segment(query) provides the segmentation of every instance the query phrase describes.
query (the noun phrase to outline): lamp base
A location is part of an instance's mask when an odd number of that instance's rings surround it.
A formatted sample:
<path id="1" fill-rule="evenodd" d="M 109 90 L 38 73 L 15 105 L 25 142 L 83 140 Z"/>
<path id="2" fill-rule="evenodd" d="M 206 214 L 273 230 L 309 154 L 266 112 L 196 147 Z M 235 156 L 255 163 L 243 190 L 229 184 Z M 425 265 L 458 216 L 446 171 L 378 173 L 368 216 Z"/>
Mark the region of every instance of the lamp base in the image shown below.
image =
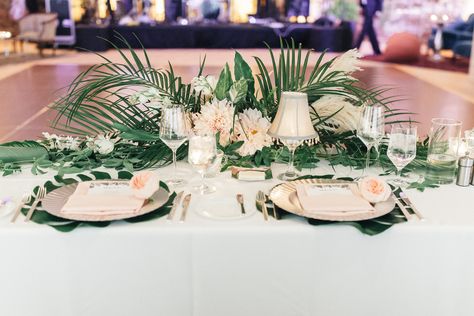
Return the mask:
<path id="1" fill-rule="evenodd" d="M 295 172 L 289 171 L 286 172 L 281 174 L 276 177 L 279 179 L 285 181 L 289 181 L 294 180 L 299 177 L 301 176 L 301 175 Z"/>

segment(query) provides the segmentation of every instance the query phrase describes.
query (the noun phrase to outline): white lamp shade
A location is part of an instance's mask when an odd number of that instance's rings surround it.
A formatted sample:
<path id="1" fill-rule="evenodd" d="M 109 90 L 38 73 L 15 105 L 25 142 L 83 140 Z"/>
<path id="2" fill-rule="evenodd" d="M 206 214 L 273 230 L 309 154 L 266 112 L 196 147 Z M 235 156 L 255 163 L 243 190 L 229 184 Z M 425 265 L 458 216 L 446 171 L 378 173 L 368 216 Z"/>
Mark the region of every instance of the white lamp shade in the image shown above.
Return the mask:
<path id="1" fill-rule="evenodd" d="M 319 137 L 313 126 L 310 116 L 307 94 L 298 92 L 283 92 L 280 101 L 277 113 L 268 131 L 270 136 L 284 140 L 304 140 Z"/>

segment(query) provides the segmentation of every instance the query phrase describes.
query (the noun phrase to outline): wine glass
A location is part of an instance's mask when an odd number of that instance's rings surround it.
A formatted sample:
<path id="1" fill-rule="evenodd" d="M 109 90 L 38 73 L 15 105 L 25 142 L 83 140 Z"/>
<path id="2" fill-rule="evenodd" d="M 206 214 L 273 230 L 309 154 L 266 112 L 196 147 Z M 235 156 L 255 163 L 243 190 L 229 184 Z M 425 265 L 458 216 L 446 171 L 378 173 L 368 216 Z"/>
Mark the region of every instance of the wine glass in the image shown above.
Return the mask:
<path id="1" fill-rule="evenodd" d="M 178 149 L 188 138 L 188 130 L 186 125 L 185 112 L 182 107 L 176 106 L 172 106 L 163 108 L 162 107 L 161 113 L 160 130 L 159 135 L 161 140 L 171 149 L 173 156 L 174 173 L 173 178 L 166 181 L 169 185 L 177 186 L 185 184 L 186 181 L 177 177 L 177 172 L 176 153 Z"/>
<path id="2" fill-rule="evenodd" d="M 211 193 L 215 192 L 216 188 L 212 186 L 208 185 L 204 182 L 204 178 L 207 170 L 214 164 L 218 156 L 216 144 L 216 140 L 214 136 L 194 136 L 189 139 L 189 144 L 188 161 L 196 171 L 200 174 L 201 178 L 201 184 L 192 188 L 196 191 L 202 195 Z"/>
<path id="3" fill-rule="evenodd" d="M 372 147 L 380 142 L 384 135 L 385 119 L 384 106 L 380 104 L 372 104 L 363 106 L 358 126 L 356 133 L 358 138 L 364 143 L 367 148 L 366 169 L 369 167 L 370 161 L 370 152 Z"/>
<path id="4" fill-rule="evenodd" d="M 416 156 L 417 132 L 417 128 L 412 126 L 392 126 L 391 131 L 389 138 L 389 142 L 387 151 L 387 155 L 396 168 L 397 179 L 391 181 L 396 185 L 400 187 L 404 186 L 408 183 L 400 178 L 400 173 L 402 169 L 406 167 Z"/>

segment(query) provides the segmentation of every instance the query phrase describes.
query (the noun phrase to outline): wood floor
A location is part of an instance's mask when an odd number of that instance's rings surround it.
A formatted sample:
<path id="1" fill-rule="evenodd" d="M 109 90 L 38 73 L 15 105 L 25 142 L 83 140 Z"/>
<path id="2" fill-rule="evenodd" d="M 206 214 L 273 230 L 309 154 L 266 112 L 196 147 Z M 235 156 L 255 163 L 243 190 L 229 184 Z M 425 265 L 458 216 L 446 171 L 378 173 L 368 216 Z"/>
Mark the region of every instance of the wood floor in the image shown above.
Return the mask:
<path id="1" fill-rule="evenodd" d="M 73 54 L 41 61 L 14 65 L 0 66 L 0 111 L 0 142 L 15 140 L 34 139 L 41 135 L 41 131 L 51 131 L 48 124 L 55 115 L 47 110 L 47 106 L 63 93 L 66 86 L 82 71 L 99 60 L 95 55 L 82 53 L 83 54 Z M 464 129 L 474 128 L 474 82 L 469 81 L 468 76 L 442 71 L 430 71 L 370 62 L 363 64 L 365 70 L 355 74 L 366 86 L 387 86 L 393 88 L 391 94 L 401 96 L 404 100 L 396 103 L 393 107 L 405 109 L 416 114 L 410 118 L 419 122 L 420 135 L 428 133 L 431 117 L 448 117 L 462 120 Z M 164 67 L 169 59 L 174 63 L 176 73 L 183 76 L 184 80 L 190 80 L 197 73 L 199 58 L 206 54 L 208 60 L 206 73 L 217 74 L 225 62 L 231 63 L 233 52 L 229 50 L 159 50 L 150 53 L 153 64 L 159 67 Z M 244 50 L 243 55 L 249 60 L 255 55 L 263 57 L 266 64 L 271 63 L 265 50 Z M 115 59 L 119 57 L 115 52 L 108 52 L 106 56 Z"/>

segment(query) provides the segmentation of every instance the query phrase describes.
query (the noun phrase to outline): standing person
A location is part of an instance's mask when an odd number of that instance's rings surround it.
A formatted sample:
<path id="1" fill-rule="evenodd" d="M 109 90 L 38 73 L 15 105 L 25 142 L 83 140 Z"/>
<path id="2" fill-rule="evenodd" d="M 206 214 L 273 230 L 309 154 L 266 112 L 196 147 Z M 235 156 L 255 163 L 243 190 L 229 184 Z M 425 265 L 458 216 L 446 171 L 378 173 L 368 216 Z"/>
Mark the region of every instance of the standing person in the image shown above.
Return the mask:
<path id="1" fill-rule="evenodd" d="M 373 24 L 373 20 L 375 15 L 377 11 L 382 11 L 383 4 L 383 0 L 360 0 L 360 4 L 362 8 L 364 17 L 363 27 L 361 32 L 356 43 L 356 47 L 360 48 L 362 42 L 366 36 L 368 36 L 372 46 L 373 50 L 376 55 L 380 55 L 381 53 L 376 33 Z"/>

